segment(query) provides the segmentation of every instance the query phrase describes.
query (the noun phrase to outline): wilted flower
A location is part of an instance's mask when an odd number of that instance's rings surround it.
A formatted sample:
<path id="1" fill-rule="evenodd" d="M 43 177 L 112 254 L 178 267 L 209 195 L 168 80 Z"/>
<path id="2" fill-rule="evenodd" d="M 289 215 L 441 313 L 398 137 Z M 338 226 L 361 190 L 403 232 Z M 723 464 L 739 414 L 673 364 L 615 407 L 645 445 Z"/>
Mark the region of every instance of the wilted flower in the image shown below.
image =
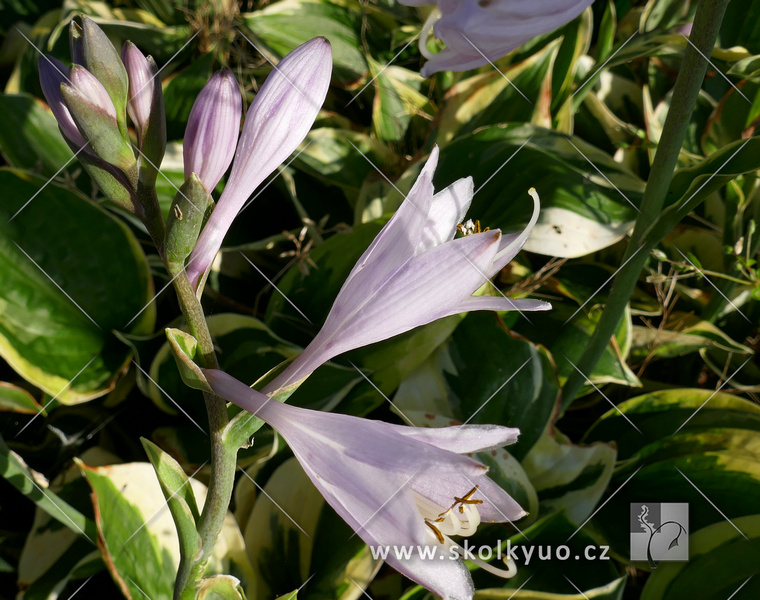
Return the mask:
<path id="1" fill-rule="evenodd" d="M 303 44 L 284 57 L 266 80 L 249 108 L 228 181 L 216 207 L 202 232 L 188 265 L 188 275 L 193 285 L 197 284 L 212 262 L 230 225 L 256 187 L 268 176 L 297 148 L 312 126 L 327 93 L 332 69 L 331 47 L 326 38 L 318 37 Z"/>
<path id="2" fill-rule="evenodd" d="M 432 180 L 438 157 L 436 146 L 407 198 L 355 265 L 341 289 L 321 330 L 304 351 L 277 377 L 262 390 L 269 393 L 300 381 L 320 365 L 338 354 L 382 340 L 450 315 L 476 310 L 511 310 L 530 311 L 551 309 L 548 303 L 536 300 L 510 299 L 503 296 L 472 296 L 475 292 L 508 263 L 525 243 L 538 216 L 538 197 L 533 189 L 534 213 L 528 226 L 520 233 L 504 235 L 498 230 L 475 232 L 458 239 L 453 239 L 472 199 L 473 183 L 471 178 L 462 179 L 435 195 Z"/>
<path id="3" fill-rule="evenodd" d="M 400 559 L 390 551 L 385 560 L 398 571 L 447 600 L 470 600 L 473 595 L 473 583 L 463 561 L 451 559 L 465 552 L 450 536 L 471 536 L 481 522 L 512 522 L 528 514 L 502 489 L 486 476 L 487 467 L 464 454 L 514 443 L 519 433 L 518 429 L 489 425 L 468 425 L 435 429 L 400 426 L 351 416 L 308 410 L 280 403 L 252 389 L 221 371 L 207 369 L 204 374 L 216 394 L 242 407 L 268 423 L 282 435 L 311 480 L 334 510 L 352 527 L 360 538 L 373 547 L 406 547 L 414 550 L 409 559 Z M 506 578 L 515 574 L 514 565 L 508 563 L 508 569 L 497 569 L 468 555 L 467 557 L 492 573 Z M 426 547 L 434 550 L 435 554 L 423 553 Z"/>
<path id="4" fill-rule="evenodd" d="M 422 75 L 426 77 L 443 70 L 464 71 L 485 65 L 502 57 L 533 38 L 552 31 L 575 18 L 591 4 L 594 0 L 535 0 L 528 2 L 521 0 L 438 0 L 437 5 L 424 25 L 419 44 L 421 53 L 428 59 L 422 70 Z M 427 48 L 427 39 L 431 29 L 447 47 L 434 55 Z M 436 0 L 398 0 L 403 4 L 414 6 L 433 4 Z"/>
<path id="5" fill-rule="evenodd" d="M 195 173 L 210 193 L 214 189 L 230 165 L 237 145 L 242 113 L 242 97 L 235 77 L 229 69 L 224 69 L 215 73 L 200 92 L 191 110 L 183 142 L 183 150 L 185 179 L 189 178 L 191 173 Z"/>

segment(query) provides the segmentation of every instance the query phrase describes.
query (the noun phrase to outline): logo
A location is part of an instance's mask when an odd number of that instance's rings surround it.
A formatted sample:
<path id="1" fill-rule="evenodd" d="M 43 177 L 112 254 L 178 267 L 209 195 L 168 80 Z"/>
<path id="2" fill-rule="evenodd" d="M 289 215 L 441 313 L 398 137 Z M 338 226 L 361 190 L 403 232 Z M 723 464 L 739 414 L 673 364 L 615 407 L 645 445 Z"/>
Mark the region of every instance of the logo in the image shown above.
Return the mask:
<path id="1" fill-rule="evenodd" d="M 634 561 L 648 561 L 650 568 L 655 569 L 659 561 L 688 561 L 689 556 L 688 541 L 688 503 L 649 503 L 631 503 L 630 508 L 630 558 Z"/>

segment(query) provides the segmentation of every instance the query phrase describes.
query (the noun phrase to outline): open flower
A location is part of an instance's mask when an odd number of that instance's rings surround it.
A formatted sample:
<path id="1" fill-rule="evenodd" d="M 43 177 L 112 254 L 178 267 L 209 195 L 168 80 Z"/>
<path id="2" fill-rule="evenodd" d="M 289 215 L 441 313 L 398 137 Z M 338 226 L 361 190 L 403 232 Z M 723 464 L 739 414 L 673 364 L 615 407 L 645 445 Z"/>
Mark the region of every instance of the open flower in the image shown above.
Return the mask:
<path id="1" fill-rule="evenodd" d="M 332 357 L 347 351 L 383 340 L 444 317 L 473 310 L 518 311 L 548 310 L 552 307 L 543 301 L 506 298 L 502 296 L 472 296 L 508 263 L 525 243 L 538 216 L 539 202 L 535 190 L 530 191 L 534 201 L 534 213 L 526 229 L 519 233 L 504 235 L 498 230 L 476 232 L 457 239 L 453 239 L 473 197 L 472 178 L 461 179 L 435 195 L 432 180 L 438 157 L 436 146 L 407 198 L 355 265 L 341 289 L 321 330 L 304 351 L 279 375 L 261 391 L 270 393 L 296 383 Z"/>
<path id="2" fill-rule="evenodd" d="M 401 573 L 447 600 L 471 600 L 474 586 L 463 561 L 451 559 L 465 552 L 450 536 L 470 536 L 481 522 L 512 522 L 527 514 L 506 492 L 486 476 L 487 466 L 462 454 L 501 446 L 515 442 L 520 431 L 513 428 L 489 425 L 468 425 L 435 429 L 400 426 L 351 416 L 308 410 L 280 403 L 252 389 L 221 371 L 205 369 L 204 374 L 215 393 L 251 412 L 268 423 L 282 435 L 311 480 L 334 510 L 352 527 L 360 538 L 373 547 L 408 547 L 414 550 L 409 559 L 400 559 L 389 551 L 386 561 Z M 475 559 L 480 566 L 499 576 L 509 577 L 515 574 L 514 564 L 508 563 L 508 569 L 499 569 Z M 416 551 L 433 546 L 435 555 Z"/>
<path id="3" fill-rule="evenodd" d="M 422 70 L 422 75 L 426 77 L 443 70 L 462 71 L 482 66 L 500 58 L 535 37 L 552 31 L 579 16 L 594 0 L 533 0 L 529 2 L 522 0 L 438 0 L 437 5 L 424 25 L 419 44 L 421 52 L 428 60 Z M 431 29 L 437 38 L 446 44 L 445 49 L 435 54 L 427 49 L 427 39 Z M 403 4 L 414 6 L 433 4 L 436 0 L 399 0 Z"/>
<path id="4" fill-rule="evenodd" d="M 248 110 L 227 184 L 200 236 L 188 264 L 187 273 L 193 285 L 197 285 L 215 257 L 232 222 L 251 194 L 301 143 L 311 128 L 325 99 L 330 82 L 332 67 L 332 52 L 330 42 L 325 37 L 317 37 L 303 44 L 284 57 L 265 81 Z"/>

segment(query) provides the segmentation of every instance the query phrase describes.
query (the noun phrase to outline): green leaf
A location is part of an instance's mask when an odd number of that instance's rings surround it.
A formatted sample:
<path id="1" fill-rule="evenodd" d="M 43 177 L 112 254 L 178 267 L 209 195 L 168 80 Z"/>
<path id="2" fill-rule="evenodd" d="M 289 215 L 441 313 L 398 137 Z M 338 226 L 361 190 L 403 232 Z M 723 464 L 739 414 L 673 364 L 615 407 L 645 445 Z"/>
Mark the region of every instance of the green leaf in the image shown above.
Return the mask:
<path id="1" fill-rule="evenodd" d="M 530 58 L 510 67 L 502 73 L 492 70 L 480 75 L 464 79 L 450 89 L 439 115 L 440 125 L 437 140 L 442 146 L 454 139 L 488 126 L 508 122 L 531 121 L 540 99 L 543 82 L 550 74 L 560 43 L 556 40 Z"/>
<path id="2" fill-rule="evenodd" d="M 571 521 L 581 524 L 590 516 L 601 498 L 611 478 L 617 453 L 614 444 L 598 443 L 587 446 L 575 445 L 555 428 L 551 434 L 548 428 L 521 463 L 538 494 L 542 513 L 564 509 Z"/>
<path id="3" fill-rule="evenodd" d="M 127 597 L 139 598 L 144 595 L 154 600 L 170 600 L 173 596 L 175 569 L 169 554 L 147 527 L 141 511 L 125 497 L 124 492 L 117 487 L 112 479 L 117 467 L 90 468 L 79 462 L 80 466 L 93 491 L 93 501 L 103 557 L 114 580 Z M 125 487 L 139 486 L 140 482 L 133 479 L 128 483 L 122 482 Z"/>
<path id="4" fill-rule="evenodd" d="M 4 114 L 0 126 L 0 150 L 9 164 L 18 168 L 37 171 L 46 177 L 53 177 L 74 156 L 58 130 L 57 121 L 49 111 L 44 109 L 41 102 L 30 95 L 22 94 L 5 94 L 0 97 L 0 113 Z"/>
<path id="5" fill-rule="evenodd" d="M 752 354 L 751 349 L 733 340 L 727 335 L 710 322 L 702 320 L 692 314 L 674 312 L 669 315 L 668 322 L 672 324 L 673 329 L 663 329 L 641 326 L 632 326 L 632 346 L 631 355 L 635 358 L 655 357 L 660 358 L 671 358 L 701 351 L 706 348 L 714 348 L 742 355 Z"/>
<path id="6" fill-rule="evenodd" d="M 319 492 L 313 485 L 295 458 L 290 458 L 276 469 L 257 496 L 244 533 L 245 546 L 255 574 L 246 594 L 253 600 L 261 600 L 274 597 L 276 590 L 300 588 L 313 572 L 310 568 L 312 553 L 315 547 L 314 537 L 321 512 L 325 504 Z"/>
<path id="7" fill-rule="evenodd" d="M 760 593 L 760 579 L 755 577 L 760 556 L 760 514 L 733 519 L 731 523 L 723 521 L 696 531 L 689 538 L 689 562 L 661 563 L 648 579 L 641 595 L 641 600 L 663 600 L 673 598 L 698 598 L 702 600 L 716 600 L 732 597 L 738 600 L 757 598 Z"/>
<path id="8" fill-rule="evenodd" d="M 702 389 L 675 389 L 660 391 L 638 396 L 619 404 L 616 409 L 610 409 L 590 428 L 583 439 L 584 443 L 600 441 L 615 441 L 621 459 L 628 459 L 641 450 L 651 441 L 665 438 L 679 430 L 696 434 L 722 428 L 745 429 L 760 432 L 760 407 L 749 401 L 731 394 Z"/>
<path id="9" fill-rule="evenodd" d="M 64 404 L 83 402 L 106 393 L 113 388 L 118 374 L 130 358 L 130 351 L 111 332 L 117 330 L 139 335 L 152 332 L 155 319 L 152 282 L 144 255 L 136 239 L 126 226 L 72 190 L 22 172 L 0 169 L 0 186 L 5 192 L 5 200 L 0 206 L 0 319 L 0 353 L 20 375 Z"/>
<path id="10" fill-rule="evenodd" d="M 141 438 L 142 444 L 150 461 L 154 468 L 162 491 L 171 512 L 178 534 L 181 555 L 190 560 L 197 558 L 201 551 L 201 541 L 197 529 L 197 523 L 200 519 L 200 515 L 190 481 L 178 463 L 164 451 L 148 440 Z"/>
<path id="11" fill-rule="evenodd" d="M 524 339 L 513 336 L 494 314 L 486 312 L 475 312 L 467 315 L 454 332 L 447 348 L 451 361 L 451 368 L 443 371 L 452 395 L 453 415 L 458 421 L 482 424 L 497 424 L 520 428 L 521 433 L 518 442 L 508 450 L 517 458 L 521 460 L 539 438 L 556 408 L 558 387 L 551 362 L 545 350 Z M 509 315 L 521 321 L 522 317 Z"/>
<path id="12" fill-rule="evenodd" d="M 562 303 L 554 303 L 552 310 L 542 314 L 540 318 L 533 318 L 534 324 L 521 326 L 521 332 L 535 342 L 547 347 L 556 360 L 560 384 L 576 369 L 573 365 L 575 358 L 581 355 L 592 334 L 601 315 L 601 310 L 596 310 L 586 315 L 581 309 L 576 315 L 572 306 Z M 583 374 L 595 385 L 613 383 L 637 387 L 641 385 L 638 379 L 625 362 L 631 343 L 631 321 L 630 310 L 628 308 L 615 333 L 615 343 L 610 342 L 591 374 Z M 590 384 L 586 383 L 584 388 L 586 393 L 592 390 Z"/>
<path id="13" fill-rule="evenodd" d="M 533 209 L 527 191 L 534 186 L 541 198 L 541 211 L 538 222 L 525 246 L 526 250 L 552 256 L 571 257 L 581 256 L 608 246 L 622 238 L 633 225 L 645 183 L 610 156 L 579 138 L 529 125 L 504 125 L 486 128 L 458 139 L 442 150 L 436 177 L 436 190 L 462 177 L 472 176 L 477 190 L 468 214 L 488 227 L 514 231 L 527 223 Z"/>
<path id="14" fill-rule="evenodd" d="M 363 133 L 359 132 L 329 127 L 322 127 L 311 130 L 302 145 L 303 151 L 299 153 L 293 162 L 294 166 L 320 178 L 327 183 L 341 187 L 349 200 L 354 199 L 365 180 L 371 177 L 380 180 L 382 176 L 374 169 L 373 164 L 381 169 L 392 163 L 394 159 L 393 153 L 377 140 Z"/>
<path id="15" fill-rule="evenodd" d="M 372 121 L 375 133 L 379 139 L 388 142 L 398 142 L 403 139 L 413 116 L 420 113 L 429 102 L 428 98 L 419 92 L 424 79 L 418 74 L 399 67 L 383 65 L 370 59 L 369 64 L 375 90 Z"/>
<path id="16" fill-rule="evenodd" d="M 73 530 L 94 542 L 96 535 L 95 523 L 47 488 L 47 481 L 39 474 L 31 470 L 16 452 L 11 451 L 0 435 L 0 475 L 37 506 L 66 527 Z"/>
<path id="17" fill-rule="evenodd" d="M 367 71 L 367 64 L 360 50 L 361 44 L 359 37 L 361 25 L 358 13 L 337 4 L 329 4 L 316 1 L 286 0 L 272 4 L 261 10 L 241 15 L 246 27 L 260 40 L 276 53 L 283 56 L 301 44 L 317 36 L 325 36 L 332 45 L 334 67 L 333 78 L 343 86 L 347 86 L 361 78 Z"/>
<path id="18" fill-rule="evenodd" d="M 28 414 L 44 413 L 44 409 L 34 398 L 29 392 L 21 388 L 6 382 L 0 382 L 0 411 L 7 411 Z"/>
<path id="19" fill-rule="evenodd" d="M 602 558 L 603 550 L 600 546 L 605 544 L 591 536 L 587 529 L 580 528 L 569 520 L 564 512 L 557 512 L 543 518 L 508 540 L 517 558 L 517 575 L 503 583 L 491 577 L 485 585 L 476 583 L 476 588 L 486 588 L 489 581 L 492 586 L 498 584 L 513 592 L 517 589 L 530 590 L 535 594 L 539 592 L 558 594 L 577 594 L 577 590 L 592 590 L 606 585 L 618 578 L 619 574 L 610 557 Z M 569 551 L 568 560 L 559 560 L 553 552 L 549 560 L 538 559 L 538 549 L 550 547 L 566 546 Z M 584 552 L 591 547 L 596 559 L 591 561 Z M 566 578 L 556 575 L 564 572 L 573 584 L 568 582 Z M 532 551 L 531 559 L 526 559 L 526 552 Z M 506 554 L 506 542 L 502 542 L 501 547 Z M 539 594 L 535 598 L 543 598 Z"/>

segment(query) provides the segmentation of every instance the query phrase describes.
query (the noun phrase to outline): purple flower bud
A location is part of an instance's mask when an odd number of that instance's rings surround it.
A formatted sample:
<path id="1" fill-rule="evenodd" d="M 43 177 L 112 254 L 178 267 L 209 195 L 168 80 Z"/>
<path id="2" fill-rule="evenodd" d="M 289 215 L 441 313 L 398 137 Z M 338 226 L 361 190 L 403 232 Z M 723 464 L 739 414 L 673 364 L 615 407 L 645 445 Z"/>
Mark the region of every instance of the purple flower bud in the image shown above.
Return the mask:
<path id="1" fill-rule="evenodd" d="M 95 108 L 102 110 L 116 121 L 117 115 L 114 105 L 108 93 L 102 83 L 91 73 L 85 68 L 79 65 L 73 65 L 69 75 L 70 87 L 77 92 L 91 104 Z"/>
<path id="2" fill-rule="evenodd" d="M 56 58 L 46 55 L 39 58 L 38 65 L 42 90 L 53 114 L 58 122 L 62 134 L 75 145 L 79 148 L 86 147 L 87 143 L 80 132 L 68 108 L 64 102 L 60 88 L 62 83 L 68 82 L 68 68 Z"/>
<path id="3" fill-rule="evenodd" d="M 329 41 L 323 37 L 317 37 L 303 44 L 284 57 L 263 84 L 248 111 L 228 183 L 199 239 L 188 266 L 188 276 L 195 287 L 212 262 L 230 225 L 253 191 L 286 159 L 294 152 L 310 130 L 326 97 L 332 70 L 332 53 Z"/>
<path id="4" fill-rule="evenodd" d="M 238 140 L 242 110 L 242 97 L 236 80 L 230 69 L 224 69 L 214 74 L 198 95 L 190 113 L 183 143 L 184 170 L 186 181 L 194 172 L 209 192 L 214 189 L 228 168 L 232 160 Z"/>
<path id="5" fill-rule="evenodd" d="M 138 132 L 138 138 L 142 140 L 149 121 L 154 89 L 154 79 L 155 75 L 147 59 L 133 43 L 127 41 L 122 48 L 122 60 L 125 66 L 129 80 L 127 110 Z"/>

